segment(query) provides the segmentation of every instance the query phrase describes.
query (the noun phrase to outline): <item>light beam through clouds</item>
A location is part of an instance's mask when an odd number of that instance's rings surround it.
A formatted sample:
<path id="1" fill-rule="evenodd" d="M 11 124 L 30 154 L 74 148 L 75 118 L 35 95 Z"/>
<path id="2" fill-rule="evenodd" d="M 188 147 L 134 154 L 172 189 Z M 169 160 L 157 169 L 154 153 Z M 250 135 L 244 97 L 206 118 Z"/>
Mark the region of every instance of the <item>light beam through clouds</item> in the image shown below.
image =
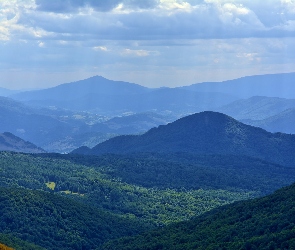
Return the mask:
<path id="1" fill-rule="evenodd" d="M 27 88 L 44 88 L 97 75 L 101 75 L 110 79 L 129 81 L 151 87 L 188 85 L 193 83 L 205 81 L 219 81 L 248 75 L 289 72 L 295 72 L 295 0 L 267 0 L 263 1 L 243 0 L 109 0 L 102 1 L 90 0 L 0 0 L 0 86 L 12 89 Z"/>

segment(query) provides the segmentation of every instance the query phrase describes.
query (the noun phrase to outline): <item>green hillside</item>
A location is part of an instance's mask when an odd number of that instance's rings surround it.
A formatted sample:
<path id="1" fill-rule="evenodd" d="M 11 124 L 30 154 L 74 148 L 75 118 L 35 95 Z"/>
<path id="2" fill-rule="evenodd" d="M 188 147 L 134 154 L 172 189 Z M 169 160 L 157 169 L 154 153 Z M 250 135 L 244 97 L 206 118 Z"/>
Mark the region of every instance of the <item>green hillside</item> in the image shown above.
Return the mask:
<path id="1" fill-rule="evenodd" d="M 143 231 L 146 227 L 137 221 L 130 219 L 125 219 L 83 204 L 60 196 L 40 191 L 15 188 L 0 188 L 0 198 L 1 202 L 0 213 L 0 233 L 10 234 L 28 242 L 33 243 L 48 249 L 94 249 L 99 245 L 108 239 L 117 238 L 120 236 L 133 235 Z"/>
<path id="2" fill-rule="evenodd" d="M 189 183 L 181 188 L 177 188 L 172 185 L 169 187 L 166 182 L 165 186 L 157 185 L 157 181 L 152 183 L 152 176 L 147 176 L 151 181 L 150 185 L 143 186 L 130 180 L 123 181 L 116 173 L 112 174 L 112 170 L 111 166 L 118 169 L 124 166 L 130 168 L 136 164 L 137 160 L 132 158 L 123 158 L 119 156 L 92 157 L 59 155 L 52 155 L 48 154 L 40 155 L 30 155 L 26 154 L 2 152 L 0 156 L 1 175 L 0 186 L 9 187 L 19 187 L 33 189 L 39 189 L 51 192 L 77 200 L 128 218 L 136 218 L 154 225 L 161 225 L 188 219 L 195 215 L 200 214 L 218 206 L 230 203 L 237 200 L 245 199 L 259 195 L 260 192 L 253 190 L 245 190 L 236 186 L 230 189 L 221 188 L 217 188 L 209 183 L 204 188 L 200 187 L 193 189 Z M 279 185 L 288 185 L 291 179 L 283 180 L 283 174 L 269 182 L 272 184 L 278 181 Z M 144 160 L 140 159 L 143 166 L 159 166 L 163 162 Z M 165 166 L 169 171 L 169 164 Z"/>
<path id="3" fill-rule="evenodd" d="M 259 196 L 294 182 L 295 169 L 244 156 L 216 155 L 198 155 L 185 153 L 159 154 L 140 153 L 129 155 L 107 155 L 97 156 L 46 154 L 28 154 L 8 152 L 0 152 L 0 186 L 5 187 L 0 189 L 1 206 L 0 211 L 0 233 L 7 234 L 48 249 L 82 249 L 94 249 L 107 240 L 138 233 L 158 226 L 162 227 L 178 222 L 188 220 L 203 213 L 226 204 Z"/>
<path id="4" fill-rule="evenodd" d="M 161 229 L 145 233 L 138 237 L 120 239 L 106 244 L 100 249 L 109 250 L 145 249 L 154 250 L 189 250 L 206 249 L 210 250 L 217 249 L 257 249 L 261 250 L 272 249 L 295 249 L 295 184 L 290 186 L 277 191 L 273 194 L 262 198 L 240 202 L 218 208 L 194 219 L 188 222 L 183 222 L 171 225 Z"/>

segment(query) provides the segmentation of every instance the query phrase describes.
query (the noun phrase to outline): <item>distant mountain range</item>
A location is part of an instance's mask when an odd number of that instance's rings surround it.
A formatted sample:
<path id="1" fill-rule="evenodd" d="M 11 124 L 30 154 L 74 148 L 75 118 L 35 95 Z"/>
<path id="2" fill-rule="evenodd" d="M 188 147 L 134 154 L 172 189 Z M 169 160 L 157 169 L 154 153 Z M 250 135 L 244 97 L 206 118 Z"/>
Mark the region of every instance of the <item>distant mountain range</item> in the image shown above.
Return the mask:
<path id="1" fill-rule="evenodd" d="M 246 99 L 241 99 L 233 102 L 215 110 L 228 115 L 246 124 L 262 128 L 270 132 L 278 132 L 295 134 L 295 99 L 289 99 L 273 97 L 256 96 Z"/>
<path id="2" fill-rule="evenodd" d="M 142 135 L 134 136 L 119 136 L 99 144 L 93 148 L 82 147 L 71 152 L 77 154 L 90 154 L 97 155 L 107 153 L 116 153 L 121 154 L 135 152 L 160 152 L 164 153 L 175 152 L 187 152 L 203 154 L 222 154 L 245 155 L 267 160 L 272 162 L 290 166 L 294 166 L 295 158 L 295 135 L 289 135 L 280 133 L 273 134 L 262 129 L 246 125 L 224 114 L 215 112 L 203 112 L 185 117 L 169 124 L 160 126 L 152 129 Z"/>
<path id="3" fill-rule="evenodd" d="M 0 133 L 0 151 L 10 151 L 28 153 L 45 153 L 46 151 L 27 141 L 25 141 L 22 139 L 8 132 L 4 132 L 6 133 Z"/>
<path id="4" fill-rule="evenodd" d="M 294 127 L 295 121 L 295 108 L 291 109 L 288 109 L 283 111 L 278 114 L 269 117 L 262 120 L 240 120 L 243 122 L 250 125 L 263 128 L 264 129 L 271 132 L 280 132 L 292 134 L 295 134 L 295 125 Z"/>
<path id="5" fill-rule="evenodd" d="M 96 76 L 83 80 L 75 82 L 62 84 L 56 87 L 41 90 L 24 92 L 11 95 L 15 100 L 24 101 L 28 103 L 40 106 L 55 106 L 72 110 L 98 112 L 105 115 L 106 114 L 119 115 L 125 112 L 139 112 L 156 111 L 156 112 L 168 110 L 173 112 L 182 113 L 198 112 L 208 110 L 214 110 L 219 107 L 230 103 L 241 98 L 248 98 L 254 96 L 261 96 L 287 98 L 295 98 L 295 84 L 293 83 L 295 78 L 295 73 L 281 74 L 254 76 L 245 77 L 228 81 L 212 83 L 209 82 L 196 84 L 189 86 L 174 88 L 159 88 L 153 89 L 144 87 L 136 84 L 119 81 L 111 81 L 100 76 Z"/>
<path id="6" fill-rule="evenodd" d="M 37 145 L 42 147 L 48 143 L 52 141 L 56 140 L 61 137 L 73 130 L 74 126 L 66 122 L 61 121 L 49 115 L 40 114 L 45 111 L 34 109 L 21 103 L 13 100 L 9 98 L 0 97 L 0 117 L 1 121 L 0 126 L 0 132 L 9 132 L 14 134 Z"/>
<path id="7" fill-rule="evenodd" d="M 187 86 L 181 88 L 192 91 L 205 92 L 217 92 L 224 93 L 235 96 L 239 98 L 248 98 L 254 96 L 281 97 L 282 98 L 295 99 L 295 73 L 287 73 L 283 74 L 269 74 L 265 75 L 249 76 L 227 81 L 219 82 L 207 82 L 195 84 Z"/>
<path id="8" fill-rule="evenodd" d="M 0 132 L 9 132 L 16 135 L 41 147 L 48 151 L 59 152 L 68 152 L 82 145 L 94 146 L 99 143 L 116 135 L 142 133 L 153 127 L 157 126 L 161 124 L 165 124 L 176 119 L 174 115 L 157 114 L 152 112 L 137 114 L 124 114 L 120 117 L 116 117 L 112 119 L 94 114 L 83 112 L 76 112 L 68 110 L 52 108 L 35 108 L 10 98 L 0 97 Z"/>
<path id="9" fill-rule="evenodd" d="M 252 97 L 238 100 L 217 109 L 220 112 L 226 114 L 239 120 L 251 119 L 252 120 L 262 120 L 278 114 L 286 110 L 291 109 L 295 109 L 295 99 L 288 99 L 275 97 L 257 96 Z"/>
<path id="10" fill-rule="evenodd" d="M 218 93 L 214 91 L 209 93 L 201 93 L 177 88 L 173 89 L 169 88 L 150 89 L 134 84 L 125 82 L 111 81 L 99 76 L 95 76 L 87 79 L 76 82 L 63 84 L 56 87 L 43 90 L 33 91 L 16 94 L 11 96 L 14 100 L 22 101 L 39 106 L 55 106 L 73 110 L 97 112 L 101 114 L 121 114 L 125 112 L 133 112 L 162 111 L 169 110 L 175 112 L 193 112 L 211 109 L 227 104 L 237 99 L 236 97 L 222 93 Z"/>
<path id="11" fill-rule="evenodd" d="M 43 148 L 48 151 L 55 152 L 68 152 L 83 145 L 93 147 L 97 144 L 117 135 L 128 134 L 139 134 L 159 125 L 164 125 L 177 119 L 198 112 L 211 110 L 226 114 L 247 124 L 257 126 L 272 132 L 295 133 L 291 122 L 295 119 L 293 112 L 287 111 L 295 108 L 295 99 L 287 99 L 281 97 L 292 97 L 294 73 L 247 77 L 219 83 L 202 83 L 184 87 L 174 88 L 161 88 L 153 89 L 126 82 L 108 80 L 99 76 L 71 83 L 66 83 L 53 88 L 33 91 L 28 91 L 11 95 L 15 99 L 0 97 L 0 132 L 10 132 Z M 260 93 L 263 96 L 252 96 Z"/>

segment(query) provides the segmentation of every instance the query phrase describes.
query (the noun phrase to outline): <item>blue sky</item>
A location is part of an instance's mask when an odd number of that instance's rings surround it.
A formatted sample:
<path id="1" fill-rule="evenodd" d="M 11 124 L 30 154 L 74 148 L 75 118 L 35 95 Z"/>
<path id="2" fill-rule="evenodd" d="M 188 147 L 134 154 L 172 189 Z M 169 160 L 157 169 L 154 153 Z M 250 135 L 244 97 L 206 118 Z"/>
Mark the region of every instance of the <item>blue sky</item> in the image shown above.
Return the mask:
<path id="1" fill-rule="evenodd" d="M 0 0 L 0 86 L 11 89 L 34 88 L 45 88 L 68 82 L 87 78 L 94 75 L 101 75 L 109 79 L 129 81 L 150 87 L 166 86 L 171 87 L 186 85 L 206 81 L 219 81 L 250 75 L 290 72 L 295 72 L 295 0 L 142 0 Z"/>

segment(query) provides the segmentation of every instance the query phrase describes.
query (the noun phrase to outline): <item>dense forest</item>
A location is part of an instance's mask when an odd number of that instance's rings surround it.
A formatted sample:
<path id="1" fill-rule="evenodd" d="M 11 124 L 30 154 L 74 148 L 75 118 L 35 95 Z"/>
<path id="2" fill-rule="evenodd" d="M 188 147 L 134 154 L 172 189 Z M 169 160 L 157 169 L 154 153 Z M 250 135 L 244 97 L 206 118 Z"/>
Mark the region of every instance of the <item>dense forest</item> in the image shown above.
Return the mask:
<path id="1" fill-rule="evenodd" d="M 125 238 L 113 241 L 106 244 L 100 249 L 107 250 L 128 250 L 133 249 L 142 250 L 146 249 L 153 250 L 162 250 L 208 249 L 212 250 L 217 249 L 230 249 L 234 250 L 239 249 L 257 249 L 261 250 L 278 249 L 295 249 L 295 184 L 294 184 L 265 197 L 247 201 L 241 201 L 215 209 L 189 221 L 173 224 L 161 229 L 154 230 L 132 238 Z"/>
<path id="2" fill-rule="evenodd" d="M 99 245 L 108 239 L 117 238 L 121 236 L 133 235 L 150 228 L 149 226 L 142 223 L 138 220 L 134 218 L 123 218 L 122 216 L 114 215 L 90 206 L 88 206 L 79 202 L 50 193 L 42 191 L 14 188 L 0 188 L 0 199 L 1 203 L 0 212 L 0 233 L 12 235 L 30 243 L 34 243 L 47 249 L 94 249 Z"/>
<path id="3" fill-rule="evenodd" d="M 262 194 L 254 190 L 243 189 L 243 186 L 235 186 L 230 184 L 230 178 L 227 185 L 217 185 L 218 181 L 212 185 L 200 186 L 184 185 L 185 176 L 180 178 L 178 186 L 168 187 L 170 181 L 176 173 L 172 171 L 169 176 L 170 164 L 166 164 L 162 161 L 149 160 L 143 157 L 135 158 L 111 155 L 99 157 L 91 157 L 68 155 L 35 155 L 16 153 L 0 152 L 1 174 L 0 185 L 4 187 L 19 187 L 46 191 L 69 197 L 75 200 L 128 217 L 133 216 L 155 225 L 164 225 L 169 223 L 188 219 L 193 216 L 204 212 L 218 206 L 230 203 L 234 201 L 254 197 Z M 167 181 L 163 178 L 165 185 L 159 185 L 159 181 L 153 182 L 153 170 L 150 177 L 146 171 L 146 178 L 151 182 L 144 186 L 140 179 L 136 182 L 129 180 L 123 180 L 115 171 L 120 168 L 127 167 L 125 174 L 130 174 L 130 167 L 140 163 L 143 167 L 160 166 L 167 172 Z M 289 185 L 292 178 L 282 171 L 282 175 L 277 176 L 278 170 L 273 177 L 273 181 L 280 185 Z M 187 177 L 192 173 L 200 175 L 205 168 L 200 168 L 199 172 L 187 171 Z M 265 186 L 267 182 L 261 182 L 261 187 Z M 260 183 L 260 176 L 255 182 Z M 268 188 L 270 188 L 273 183 L 269 183 Z"/>

